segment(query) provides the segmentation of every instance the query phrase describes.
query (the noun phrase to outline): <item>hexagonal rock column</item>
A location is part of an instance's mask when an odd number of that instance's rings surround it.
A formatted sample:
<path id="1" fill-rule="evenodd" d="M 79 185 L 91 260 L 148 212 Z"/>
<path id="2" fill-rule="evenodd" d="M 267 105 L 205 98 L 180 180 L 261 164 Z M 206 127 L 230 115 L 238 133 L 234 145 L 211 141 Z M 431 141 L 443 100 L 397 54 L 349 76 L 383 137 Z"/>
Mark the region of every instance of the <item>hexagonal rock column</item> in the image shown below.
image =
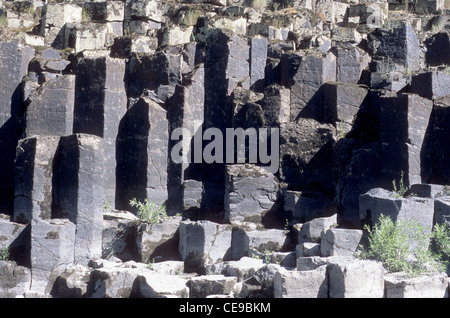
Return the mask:
<path id="1" fill-rule="evenodd" d="M 116 204 L 118 209 L 129 209 L 129 201 L 134 198 L 141 200 L 147 198 L 151 201 L 157 204 L 162 204 L 168 199 L 167 180 L 168 143 L 169 139 L 167 112 L 158 104 L 152 100 L 144 98 L 140 98 L 130 107 L 121 121 L 118 132 L 117 151 L 117 169 Z"/>
<path id="2" fill-rule="evenodd" d="M 425 155 L 428 150 L 424 142 L 426 137 L 433 105 L 432 101 L 413 94 L 402 94 L 393 96 L 384 96 L 380 98 L 379 113 L 380 141 L 380 161 L 381 165 L 380 178 L 382 181 L 381 187 L 386 188 L 392 187 L 392 181 L 395 180 L 399 185 L 400 173 L 403 170 L 405 179 L 404 181 L 405 185 L 410 185 L 416 183 L 421 183 L 423 176 L 426 171 L 425 167 L 426 159 Z"/>
<path id="3" fill-rule="evenodd" d="M 74 260 L 80 264 L 87 264 L 91 258 L 100 257 L 102 252 L 103 206 L 103 141 L 100 137 L 84 134 L 76 134 L 61 138 L 59 153 L 55 163 L 57 167 L 54 172 L 54 176 L 57 187 L 53 192 L 53 205 L 52 218 L 67 218 L 76 225 Z"/>

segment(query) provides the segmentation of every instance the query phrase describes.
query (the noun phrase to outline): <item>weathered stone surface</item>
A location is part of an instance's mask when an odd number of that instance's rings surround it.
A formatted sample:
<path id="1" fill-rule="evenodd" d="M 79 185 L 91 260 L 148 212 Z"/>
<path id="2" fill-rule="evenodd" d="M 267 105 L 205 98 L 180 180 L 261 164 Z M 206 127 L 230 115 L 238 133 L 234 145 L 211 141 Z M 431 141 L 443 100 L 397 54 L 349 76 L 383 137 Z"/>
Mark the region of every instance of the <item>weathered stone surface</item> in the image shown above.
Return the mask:
<path id="1" fill-rule="evenodd" d="M 447 196 L 448 197 L 438 198 L 434 201 L 434 222 L 437 224 L 448 223 L 446 224 L 450 225 L 450 198 Z"/>
<path id="2" fill-rule="evenodd" d="M 93 271 L 90 276 L 90 285 L 87 290 L 86 295 L 89 298 L 129 298 L 132 292 L 132 287 L 136 279 L 143 270 L 137 268 L 133 269 L 115 266 L 116 267 L 110 267 L 100 268 Z"/>
<path id="3" fill-rule="evenodd" d="M 412 77 L 411 84 L 411 92 L 412 92 L 426 98 L 430 99 L 434 99 L 448 95 L 450 90 L 450 75 L 445 71 L 431 71 L 418 74 Z"/>
<path id="4" fill-rule="evenodd" d="M 335 129 L 331 124 L 323 124 L 311 119 L 300 118 L 298 122 L 290 122 L 280 127 L 280 179 L 291 187 L 296 190 L 321 191 L 328 195 L 334 192 L 334 188 L 332 180 L 332 166 L 331 164 L 333 140 Z"/>
<path id="5" fill-rule="evenodd" d="M 96 135 L 103 138 L 104 150 L 104 176 L 103 174 L 105 200 L 111 203 L 115 207 L 116 183 L 116 144 L 119 131 L 120 122 L 125 114 L 127 109 L 127 96 L 125 82 L 125 77 L 126 65 L 125 60 L 113 58 L 90 56 L 86 53 L 78 58 L 76 64 L 76 87 L 73 129 L 74 133 L 83 133 Z"/>
<path id="6" fill-rule="evenodd" d="M 189 280 L 189 298 L 205 298 L 210 295 L 226 295 L 230 294 L 233 290 L 234 285 L 237 283 L 237 277 L 227 277 L 223 275 L 209 275 L 205 276 L 193 277 Z"/>
<path id="7" fill-rule="evenodd" d="M 401 20 L 393 20 L 387 20 L 383 27 L 376 30 L 371 36 L 370 47 L 372 51 L 372 55 L 377 58 L 381 59 L 389 57 L 393 62 L 403 66 L 411 71 L 416 71 L 420 69 L 420 54 L 419 41 L 409 21 Z"/>
<path id="8" fill-rule="evenodd" d="M 296 247 L 296 254 L 297 258 L 300 257 L 305 257 L 320 256 L 321 254 L 321 245 L 320 243 L 306 242 L 301 242 L 303 243 L 299 243 Z"/>
<path id="9" fill-rule="evenodd" d="M 270 173 L 263 167 L 259 167 L 255 165 L 246 164 L 244 165 L 227 165 L 226 170 L 225 214 L 225 220 L 240 221 L 248 221 L 261 222 L 262 218 L 272 207 L 277 198 L 278 186 L 274 175 Z"/>
<path id="10" fill-rule="evenodd" d="M 269 85 L 264 90 L 264 98 L 257 102 L 257 103 L 261 105 L 262 110 L 264 113 L 264 119 L 267 126 L 273 127 L 277 127 L 281 124 L 288 122 L 290 119 L 290 93 L 289 89 L 276 85 Z"/>
<path id="11" fill-rule="evenodd" d="M 283 209 L 286 217 L 290 222 L 307 222 L 331 214 L 335 210 L 333 202 L 329 198 L 328 196 L 321 192 L 305 191 L 296 191 L 286 190 L 283 195 L 284 201 Z"/>
<path id="12" fill-rule="evenodd" d="M 242 287 L 239 294 L 239 297 L 248 298 L 274 298 L 274 279 L 276 275 L 281 269 L 280 265 L 271 264 L 266 264 L 266 265 L 257 270 L 254 275 L 243 282 Z"/>
<path id="13" fill-rule="evenodd" d="M 334 257 L 309 256 L 305 256 L 307 257 L 301 256 L 299 255 L 297 258 L 297 268 L 296 266 L 297 271 L 307 271 L 316 269 L 324 265 L 327 265 L 328 261 Z"/>
<path id="14" fill-rule="evenodd" d="M 75 248 L 74 256 L 76 262 L 86 265 L 91 258 L 100 257 L 102 253 L 103 203 L 103 184 L 102 180 L 104 163 L 103 152 L 103 140 L 98 136 L 83 134 L 76 134 L 61 138 L 59 158 L 56 160 L 58 169 L 55 176 L 59 186 L 54 192 L 52 217 L 66 217 L 76 225 Z"/>
<path id="15" fill-rule="evenodd" d="M 294 225 L 295 229 L 297 233 L 297 238 L 299 243 L 304 242 L 320 242 L 322 237 L 322 233 L 327 231 L 332 228 L 337 226 L 337 216 L 336 214 L 329 217 L 323 217 L 315 218 L 303 224 Z"/>
<path id="16" fill-rule="evenodd" d="M 273 281 L 274 295 L 275 298 L 328 298 L 328 280 L 326 272 L 326 266 L 322 266 L 317 269 L 308 271 L 289 271 L 283 270 L 276 273 Z"/>
<path id="17" fill-rule="evenodd" d="M 432 161 L 433 166 L 430 180 L 432 183 L 443 184 L 450 184 L 450 170 L 448 165 L 448 161 L 450 145 L 450 140 L 448 130 L 449 129 L 447 124 L 450 117 L 450 95 L 448 95 L 434 100 L 433 111 L 433 120 L 434 122 L 432 130 L 432 148 L 433 146 Z"/>
<path id="18" fill-rule="evenodd" d="M 249 39 L 250 47 L 250 58 L 249 62 L 250 66 L 250 88 L 256 91 L 262 91 L 265 86 L 265 71 L 267 56 L 267 50 L 268 42 L 266 38 L 262 37 L 252 37 Z"/>
<path id="19" fill-rule="evenodd" d="M 291 99 L 290 117 L 291 121 L 298 120 L 298 118 L 311 118 L 319 121 L 323 121 L 323 92 L 320 87 L 326 82 L 336 80 L 336 57 L 331 52 L 324 57 L 317 55 L 307 55 L 296 59 L 300 59 L 296 68 L 296 72 L 291 81 L 290 90 L 291 94 L 290 101 Z M 289 65 L 285 67 L 292 67 L 296 66 Z"/>
<path id="20" fill-rule="evenodd" d="M 424 228 L 424 229 L 431 232 L 433 224 L 434 206 L 434 199 L 416 197 L 402 198 L 398 198 L 394 197 L 392 192 L 381 188 L 375 188 L 360 196 L 360 219 L 369 222 L 373 225 L 377 223 L 382 213 L 383 215 L 389 216 L 394 220 L 405 220 L 416 219 Z"/>
<path id="21" fill-rule="evenodd" d="M 330 229 L 325 232 L 322 232 L 321 241 L 321 256 L 325 257 L 330 256 L 353 256 L 360 242 L 362 235 L 362 231 L 353 229 L 347 229 L 333 228 L 335 229 Z"/>
<path id="22" fill-rule="evenodd" d="M 169 259 L 179 259 L 178 253 L 178 228 L 181 221 L 180 217 L 171 218 L 165 219 L 160 223 L 153 224 L 143 223 L 138 226 L 137 231 L 136 244 L 138 253 L 140 257 L 138 260 L 144 263 L 151 262 L 155 260 L 159 261 Z"/>
<path id="23" fill-rule="evenodd" d="M 64 267 L 57 268 L 52 273 L 52 277 L 56 277 L 56 278 L 49 292 L 50 295 L 55 298 L 82 298 L 86 297 L 87 288 L 90 281 L 90 274 L 92 270 L 88 268 L 81 265 L 73 265 L 71 264 Z"/>
<path id="24" fill-rule="evenodd" d="M 14 211 L 14 221 L 22 223 L 27 223 L 34 219 L 51 219 L 52 213 L 53 163 L 60 141 L 59 137 L 53 136 L 43 136 L 41 137 L 32 137 L 20 140 L 17 150 L 15 165 L 15 188 Z"/>
<path id="25" fill-rule="evenodd" d="M 380 114 L 379 118 L 380 138 L 380 161 L 382 164 L 380 173 L 382 182 L 381 187 L 388 188 L 392 187 L 392 180 L 396 180 L 398 186 L 400 178 L 399 172 L 404 171 L 404 181 L 405 185 L 417 183 L 421 183 L 422 176 L 427 172 L 425 166 L 426 158 L 425 154 L 428 150 L 424 142 L 433 106 L 431 101 L 414 94 L 400 94 L 402 95 L 389 97 L 388 96 L 380 98 Z"/>
<path id="26" fill-rule="evenodd" d="M 144 271 L 137 277 L 133 284 L 133 289 L 130 297 L 145 298 L 188 298 L 189 296 L 188 279 L 177 275 L 168 275 Z"/>
<path id="27" fill-rule="evenodd" d="M 282 250 L 288 246 L 289 246 L 289 238 L 287 235 L 287 231 L 276 229 L 267 229 L 261 230 L 255 229 L 251 229 L 242 224 L 237 226 L 233 226 L 231 246 L 231 255 L 234 260 L 237 260 L 244 256 L 258 255 L 264 257 L 266 253 L 270 251 L 271 253 Z"/>
<path id="28" fill-rule="evenodd" d="M 30 269 L 22 266 L 18 266 L 15 262 L 11 262 L 2 260 L 0 262 L 0 298 L 13 298 L 22 296 L 30 290 L 31 278 L 31 273 Z"/>
<path id="29" fill-rule="evenodd" d="M 195 222 L 191 221 L 181 221 L 179 229 L 179 235 L 180 239 L 179 244 L 179 250 L 182 259 L 185 263 L 185 272 L 204 272 L 205 265 L 214 263 L 229 259 L 230 258 L 231 238 L 231 226 L 227 225 L 223 225 L 208 221 L 199 221 Z"/>
<path id="30" fill-rule="evenodd" d="M 333 124 L 336 128 L 336 135 L 340 138 L 344 137 L 352 130 L 358 115 L 360 108 L 364 108 L 368 97 L 368 90 L 365 88 L 357 85 L 353 85 L 337 83 L 327 83 L 323 85 L 324 93 L 324 120 Z"/>
<path id="31" fill-rule="evenodd" d="M 159 205 L 164 203 L 167 199 L 167 171 L 168 149 L 168 129 L 167 112 L 162 107 L 152 100 L 142 98 L 130 107 L 123 118 L 119 127 L 117 150 L 117 172 L 116 203 L 120 209 L 129 209 L 129 201 L 134 198 L 142 201 L 146 198 Z"/>
<path id="32" fill-rule="evenodd" d="M 366 298 L 382 298 L 384 294 L 384 281 L 383 277 L 384 273 L 384 269 L 381 263 L 365 260 L 352 259 L 352 258 L 339 257 L 337 258 L 331 258 L 328 266 L 329 298 L 357 298 L 361 297 Z"/>
<path id="33" fill-rule="evenodd" d="M 377 141 L 366 143 L 345 138 L 338 141 L 333 150 L 334 167 L 333 167 L 337 198 L 339 224 L 341 224 L 355 228 L 360 227 L 359 206 L 359 196 L 374 188 L 378 187 L 380 183 L 380 175 L 379 171 L 380 167 L 379 158 L 379 144 Z"/>
<path id="34" fill-rule="evenodd" d="M 20 84 L 23 78 L 27 73 L 28 64 L 34 54 L 34 49 L 24 45 L 14 39 L 9 41 L 2 41 L 0 44 L 0 85 L 1 89 L 0 98 L 0 150 L 2 154 L 0 158 L 0 190 L 0 212 L 11 215 L 13 210 L 14 190 L 13 191 L 14 179 L 14 168 L 15 150 L 19 137 L 19 123 L 21 96 L 21 88 Z"/>
<path id="35" fill-rule="evenodd" d="M 32 287 L 32 291 L 40 293 L 48 293 L 53 283 L 50 279 L 51 274 L 57 267 L 72 264 L 74 261 L 74 252 L 76 225 L 66 219 L 57 219 L 45 220 L 33 219 L 31 222 L 31 260 L 32 278 L 33 282 Z"/>
<path id="36" fill-rule="evenodd" d="M 75 76 L 71 75 L 61 75 L 52 79 L 38 87 L 39 95 L 31 99 L 29 104 L 26 109 L 25 116 L 25 129 L 24 136 L 27 137 L 38 135 L 57 135 L 62 136 L 71 134 L 73 130 L 75 89 Z"/>
<path id="37" fill-rule="evenodd" d="M 221 263 L 218 263 L 206 266 L 206 272 L 211 273 L 237 277 L 237 281 L 240 282 L 244 281 L 254 275 L 256 271 L 265 266 L 264 260 L 251 257 L 243 256 L 239 260 L 235 261 L 229 261 Z"/>
<path id="38" fill-rule="evenodd" d="M 112 257 L 116 257 L 123 261 L 128 261 L 137 257 L 136 234 L 136 225 L 138 222 L 138 218 L 130 212 L 113 212 L 105 211 L 104 216 L 102 238 L 102 258 L 108 259 Z"/>
<path id="39" fill-rule="evenodd" d="M 384 276 L 385 288 L 385 298 L 444 298 L 448 297 L 448 282 L 446 281 L 447 275 L 444 273 L 435 274 L 430 276 L 426 276 L 411 278 L 405 278 L 402 272 L 398 273 L 389 273 Z"/>
<path id="40" fill-rule="evenodd" d="M 4 214 L 0 214 L 0 233 L 2 233 L 0 236 L 0 250 L 7 248 L 9 255 L 8 259 L 14 261 L 19 265 L 25 266 L 29 266 L 30 262 L 30 257 L 29 253 L 30 245 L 30 226 L 14 222 L 11 221 L 9 216 Z"/>

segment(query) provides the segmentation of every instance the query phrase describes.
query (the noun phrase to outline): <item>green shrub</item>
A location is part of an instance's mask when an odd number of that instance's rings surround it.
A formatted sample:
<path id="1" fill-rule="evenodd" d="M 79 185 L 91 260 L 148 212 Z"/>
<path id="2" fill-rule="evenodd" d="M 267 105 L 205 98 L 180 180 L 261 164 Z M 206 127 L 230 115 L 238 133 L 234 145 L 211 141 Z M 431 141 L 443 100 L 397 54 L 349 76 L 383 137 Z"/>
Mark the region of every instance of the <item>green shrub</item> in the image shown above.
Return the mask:
<path id="1" fill-rule="evenodd" d="M 0 261 L 5 261 L 9 260 L 10 253 L 9 252 L 9 246 L 4 246 L 6 247 L 0 248 Z"/>
<path id="2" fill-rule="evenodd" d="M 392 182 L 393 188 L 393 194 L 395 198 L 400 198 L 404 196 L 405 194 L 409 189 L 408 187 L 404 185 L 404 173 L 405 172 L 401 171 L 401 177 L 399 181 L 399 188 L 397 188 L 396 182 L 395 178 Z"/>
<path id="3" fill-rule="evenodd" d="M 374 225 L 372 229 L 367 225 L 363 227 L 368 233 L 368 250 L 360 246 L 355 256 L 362 258 L 373 259 L 382 262 L 383 266 L 390 272 L 397 272 L 402 271 L 412 277 L 422 275 L 427 273 L 440 272 L 445 270 L 444 264 L 440 261 L 439 256 L 433 253 L 429 248 L 433 233 L 428 233 L 423 226 L 419 224 L 417 220 L 401 220 L 394 222 L 389 216 L 381 215 L 379 221 Z"/>
<path id="4" fill-rule="evenodd" d="M 433 239 L 435 253 L 438 255 L 441 260 L 446 261 L 450 260 L 450 227 L 446 222 L 441 224 L 435 224 L 432 235 L 432 241 Z"/>
<path id="5" fill-rule="evenodd" d="M 143 221 L 151 224 L 155 224 L 161 222 L 162 220 L 167 218 L 166 209 L 164 205 L 159 206 L 153 202 L 149 202 L 148 199 L 145 199 L 144 202 L 139 202 L 135 197 L 129 202 L 132 207 L 137 207 L 137 215 L 139 219 Z"/>

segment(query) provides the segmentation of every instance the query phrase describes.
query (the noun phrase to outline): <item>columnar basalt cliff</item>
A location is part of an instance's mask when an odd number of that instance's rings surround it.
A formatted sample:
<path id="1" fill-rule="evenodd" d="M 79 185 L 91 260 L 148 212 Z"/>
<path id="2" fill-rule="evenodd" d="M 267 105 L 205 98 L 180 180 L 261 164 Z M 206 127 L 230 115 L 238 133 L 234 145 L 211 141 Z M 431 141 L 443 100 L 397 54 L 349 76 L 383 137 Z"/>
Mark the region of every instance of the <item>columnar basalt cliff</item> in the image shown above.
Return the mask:
<path id="1" fill-rule="evenodd" d="M 345 297 L 448 297 L 449 279 L 446 272 L 411 280 L 386 271 L 380 262 L 353 258 L 358 245 L 365 242 L 364 224 L 374 225 L 383 213 L 399 220 L 415 219 L 430 232 L 435 224 L 450 223 L 450 1 L 359 0 L 116 0 L 112 1 L 52 0 L 0 0 L 0 237 L 0 297 Z M 168 217 L 154 223 L 140 219 L 131 199 L 165 207 Z M 410 189 L 404 197 L 397 194 L 399 184 Z"/>

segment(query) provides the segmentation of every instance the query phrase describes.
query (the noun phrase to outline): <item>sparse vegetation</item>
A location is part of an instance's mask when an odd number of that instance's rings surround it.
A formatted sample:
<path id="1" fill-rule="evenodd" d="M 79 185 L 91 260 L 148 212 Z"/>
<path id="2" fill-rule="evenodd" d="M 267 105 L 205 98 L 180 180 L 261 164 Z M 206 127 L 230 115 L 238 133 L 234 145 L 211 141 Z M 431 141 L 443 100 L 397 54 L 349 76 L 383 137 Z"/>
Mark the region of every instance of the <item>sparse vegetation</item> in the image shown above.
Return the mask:
<path id="1" fill-rule="evenodd" d="M 166 213 L 166 209 L 164 205 L 158 205 L 153 202 L 150 202 L 147 198 L 142 202 L 138 201 L 135 197 L 128 203 L 133 207 L 137 207 L 137 215 L 140 220 L 151 224 L 155 224 L 160 222 L 168 217 Z"/>
<path id="2" fill-rule="evenodd" d="M 10 256 L 9 246 L 5 246 L 1 248 L 0 249 L 0 261 L 8 261 Z"/>
<path id="3" fill-rule="evenodd" d="M 368 239 L 369 243 L 368 250 L 360 246 L 355 256 L 359 258 L 368 259 L 373 259 L 382 262 L 383 266 L 390 272 L 397 272 L 404 271 L 408 276 L 414 277 L 430 273 L 441 272 L 446 269 L 438 254 L 432 252 L 430 248 L 431 238 L 435 236 L 436 230 L 429 234 L 426 230 L 417 220 L 399 220 L 395 222 L 388 216 L 382 215 L 379 220 L 371 229 L 367 224 L 364 228 L 368 233 Z M 440 237 L 444 233 L 440 233 Z"/>
<path id="4" fill-rule="evenodd" d="M 409 189 L 408 187 L 404 185 L 404 173 L 405 172 L 401 171 L 401 176 L 399 182 L 399 188 L 397 188 L 396 180 L 395 179 L 392 181 L 393 189 L 393 196 L 396 198 L 402 198 Z"/>

